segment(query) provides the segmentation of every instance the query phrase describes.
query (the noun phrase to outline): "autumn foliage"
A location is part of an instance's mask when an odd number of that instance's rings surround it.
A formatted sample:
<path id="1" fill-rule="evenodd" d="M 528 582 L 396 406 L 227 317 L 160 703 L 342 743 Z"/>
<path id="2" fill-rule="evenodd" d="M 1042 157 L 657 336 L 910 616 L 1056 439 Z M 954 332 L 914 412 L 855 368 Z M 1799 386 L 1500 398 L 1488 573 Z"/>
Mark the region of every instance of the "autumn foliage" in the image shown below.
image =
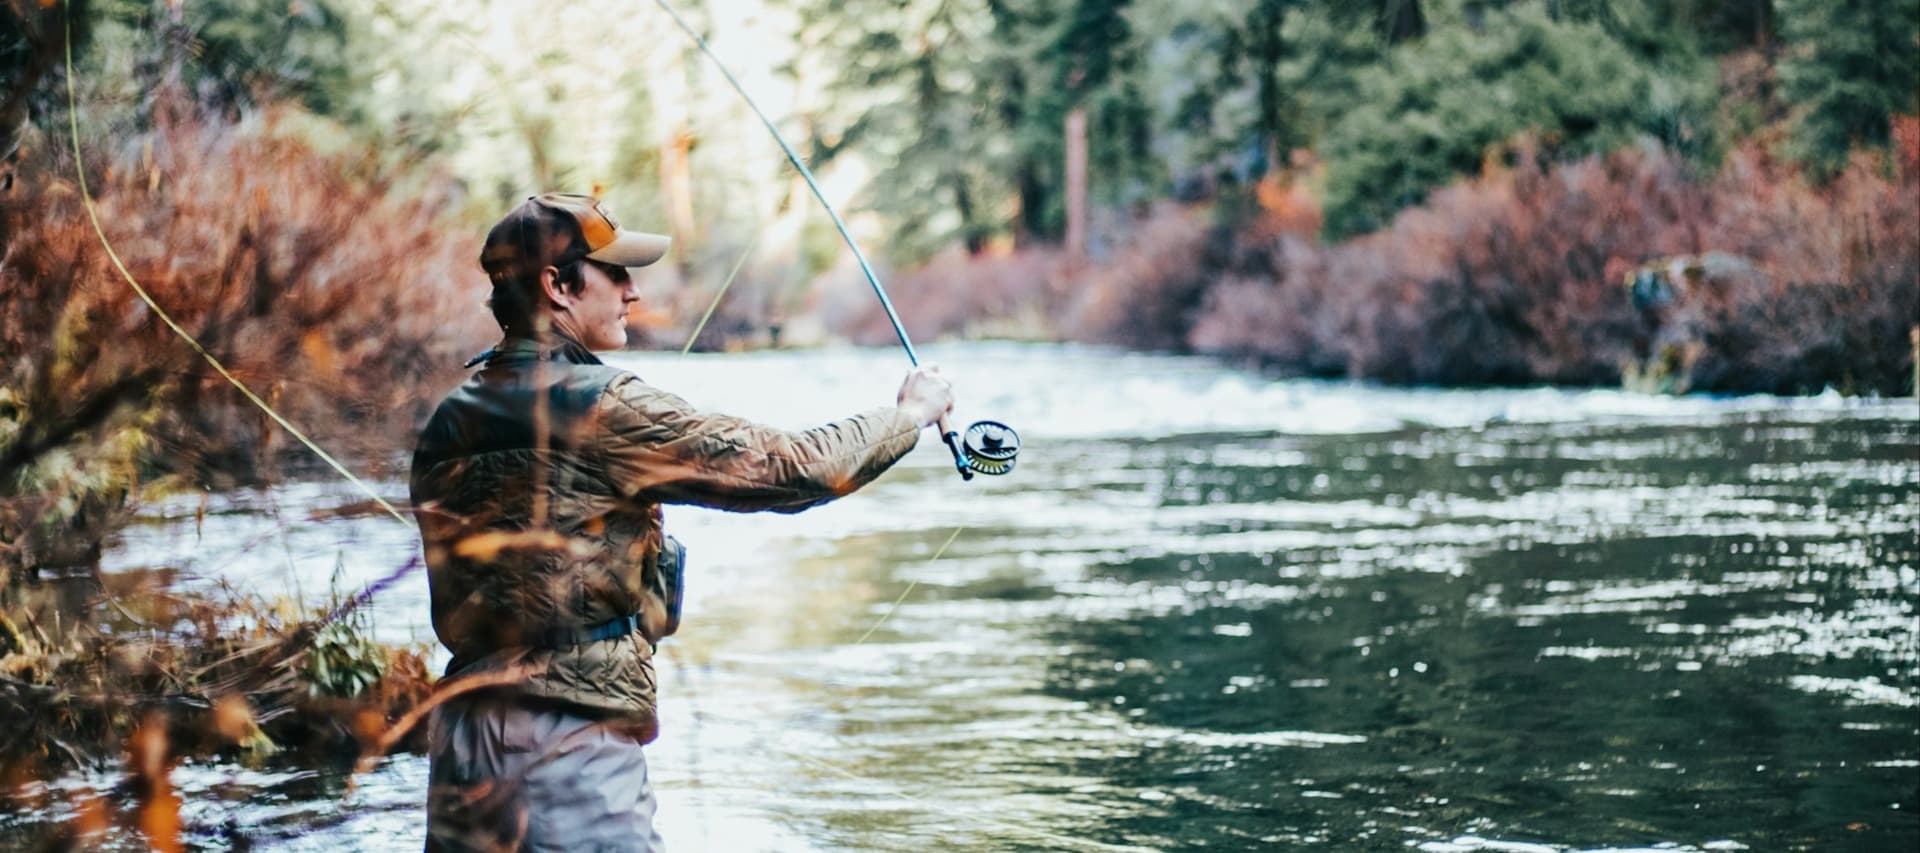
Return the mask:
<path id="1" fill-rule="evenodd" d="M 1311 373 L 1422 383 L 1615 383 L 1673 320 L 1635 310 L 1622 283 L 1635 268 L 1670 257 L 1715 254 L 1739 265 L 1743 273 L 1715 278 L 1689 295 L 1700 356 L 1687 363 L 1687 386 L 1696 390 L 1809 393 L 1830 385 L 1851 391 L 1906 392 L 1913 374 L 1908 333 L 1920 311 L 1920 187 L 1911 151 L 1896 165 L 1863 155 L 1829 184 L 1816 185 L 1755 147 L 1737 150 L 1717 174 L 1702 181 L 1684 162 L 1662 151 L 1634 149 L 1548 169 L 1519 151 L 1519 166 L 1491 165 L 1480 177 L 1442 189 L 1425 205 L 1407 210 L 1382 232 L 1330 247 L 1287 235 L 1241 244 L 1187 337 L 1196 350 L 1242 356 Z"/>
<path id="2" fill-rule="evenodd" d="M 1479 176 L 1441 189 L 1379 232 L 1331 245 L 1319 241 L 1310 194 L 1299 185 L 1265 181 L 1235 209 L 1161 206 L 1133 225 L 1107 256 L 1077 266 L 1045 250 L 938 262 L 901 278 L 900 308 L 923 336 L 992 330 L 994 317 L 1044 317 L 1027 335 L 1229 356 L 1300 374 L 1422 384 L 1618 384 L 1676 338 L 1688 349 L 1672 387 L 1704 391 L 1810 393 L 1832 386 L 1848 392 L 1910 393 L 1914 372 L 1910 333 L 1920 314 L 1920 119 L 1896 121 L 1893 157 L 1861 153 L 1829 182 L 1816 182 L 1756 144 L 1738 149 L 1710 176 L 1665 149 L 1650 146 L 1554 165 L 1523 141 L 1493 154 Z M 1718 257 L 1738 272 L 1699 282 L 1678 310 L 1637 309 L 1623 284 L 1633 272 L 1677 257 Z M 862 331 L 877 343 L 884 328 L 870 316 Z"/>
<path id="3" fill-rule="evenodd" d="M 445 225 L 446 198 L 395 193 L 378 177 L 355 174 L 352 160 L 318 154 L 302 141 L 276 133 L 270 117 L 242 127 L 176 117 L 148 134 L 86 149 L 85 168 L 106 244 L 93 227 L 71 158 L 47 140 L 28 150 L 0 207 L 0 456 L 0 565 L 85 564 L 85 555 L 57 555 L 34 521 L 99 525 L 138 485 L 166 477 L 181 485 L 213 487 L 271 479 L 286 466 L 316 463 L 158 317 L 115 266 L 106 243 L 155 302 L 232 375 L 335 454 L 373 474 L 394 470 L 422 408 L 457 374 L 461 349 L 485 340 L 484 281 L 470 268 L 477 251 L 471 229 Z M 84 542 L 98 537 L 50 537 Z"/>

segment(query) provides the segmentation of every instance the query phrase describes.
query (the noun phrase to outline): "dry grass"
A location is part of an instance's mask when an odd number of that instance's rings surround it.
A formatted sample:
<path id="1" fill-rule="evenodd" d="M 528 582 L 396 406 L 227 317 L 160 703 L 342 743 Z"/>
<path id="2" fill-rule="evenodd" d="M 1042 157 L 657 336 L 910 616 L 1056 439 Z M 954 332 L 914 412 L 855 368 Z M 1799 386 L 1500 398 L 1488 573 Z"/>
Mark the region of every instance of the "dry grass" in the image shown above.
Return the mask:
<path id="1" fill-rule="evenodd" d="M 168 782 L 171 769 L 185 759 L 218 755 L 252 764 L 273 759 L 342 766 L 356 756 L 395 748 L 417 750 L 424 744 L 423 731 L 393 726 L 426 701 L 433 687 L 423 650 L 386 648 L 367 639 L 365 623 L 351 615 L 333 621 L 288 602 L 205 598 L 169 592 L 164 577 L 108 576 L 103 586 L 82 579 L 31 587 L 0 621 L 0 710 L 12 723 L 0 737 L 0 778 L 15 806 L 44 809 L 47 790 L 21 783 L 51 778 L 68 769 L 123 762 L 134 809 L 117 813 L 104 798 L 80 802 L 79 816 L 48 842 L 55 849 L 73 849 L 97 842 L 116 823 L 140 834 L 153 849 L 178 849 L 181 801 Z"/>
<path id="2" fill-rule="evenodd" d="M 427 696 L 432 683 L 422 648 L 390 648 L 369 640 L 365 622 L 351 614 L 329 621 L 326 610 L 240 597 L 205 597 L 169 591 L 167 578 L 154 575 L 115 575 L 99 580 L 75 579 L 16 590 L 17 601 L 0 619 L 0 706 L 14 723 L 0 738 L 0 765 L 15 774 L 28 767 L 35 777 L 112 756 L 139 726 L 165 723 L 165 748 L 170 757 L 223 754 L 260 758 L 285 749 L 317 755 L 357 755 L 359 746 L 377 742 L 389 724 Z"/>

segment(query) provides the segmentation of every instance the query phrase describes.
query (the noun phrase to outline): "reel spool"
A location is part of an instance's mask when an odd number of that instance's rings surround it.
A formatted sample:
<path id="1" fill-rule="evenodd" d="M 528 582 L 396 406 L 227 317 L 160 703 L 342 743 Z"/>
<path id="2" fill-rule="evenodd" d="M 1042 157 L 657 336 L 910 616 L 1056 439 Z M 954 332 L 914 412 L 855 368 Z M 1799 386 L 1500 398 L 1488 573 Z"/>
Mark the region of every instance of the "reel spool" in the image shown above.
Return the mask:
<path id="1" fill-rule="evenodd" d="M 944 437 L 955 458 L 956 467 L 964 480 L 970 480 L 975 472 L 996 477 L 1011 472 L 1015 465 L 1020 444 L 1017 432 L 1005 424 L 994 421 L 979 421 L 968 426 L 963 434 L 947 433 Z"/>

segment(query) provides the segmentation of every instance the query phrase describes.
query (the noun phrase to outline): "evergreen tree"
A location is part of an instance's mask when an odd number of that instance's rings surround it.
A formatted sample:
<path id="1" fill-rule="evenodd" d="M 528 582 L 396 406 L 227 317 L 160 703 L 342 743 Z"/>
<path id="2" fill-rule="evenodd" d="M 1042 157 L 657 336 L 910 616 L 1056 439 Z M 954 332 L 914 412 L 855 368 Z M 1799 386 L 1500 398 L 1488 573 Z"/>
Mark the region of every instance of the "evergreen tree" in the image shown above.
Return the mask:
<path id="1" fill-rule="evenodd" d="M 1249 182 L 1284 164 L 1290 149 L 1316 147 L 1330 125 L 1357 100 L 1356 74 L 1382 61 L 1391 46 L 1423 35 L 1427 17 L 1419 0 L 1372 0 L 1360 3 L 1325 0 L 1161 0 L 1144 4 L 1139 18 L 1148 64 L 1146 91 L 1158 110 L 1156 150 L 1175 177 L 1175 195 L 1194 198 L 1227 185 Z"/>
<path id="2" fill-rule="evenodd" d="M 353 23 L 330 0 L 303 0 L 291 3 L 280 0 L 203 0 L 178 5 L 191 45 L 190 81 L 201 99 L 212 105 L 236 108 L 252 105 L 256 99 L 293 99 L 320 115 L 347 116 L 356 88 Z"/>
<path id="3" fill-rule="evenodd" d="M 1151 114 L 1138 80 L 1139 46 L 1127 15 L 1130 0 L 1069 0 L 1051 26 L 1040 31 L 1038 57 L 1049 84 L 1033 94 L 1017 132 L 1022 156 L 1052 190 L 1043 197 L 1022 197 L 1022 230 L 1028 234 L 1048 240 L 1060 238 L 1066 226 L 1064 129 L 1068 114 L 1077 109 L 1086 110 L 1093 197 L 1107 204 L 1123 204 L 1146 197 L 1156 171 L 1151 156 Z"/>
<path id="4" fill-rule="evenodd" d="M 1530 133 L 1548 156 L 1575 156 L 1612 150 L 1643 136 L 1674 145 L 1692 145 L 1705 131 L 1711 103 L 1712 71 L 1680 50 L 1664 64 L 1653 61 L 1604 25 L 1578 20 L 1564 9 L 1556 21 L 1549 4 L 1517 3 L 1507 9 L 1479 10 L 1470 5 L 1444 17 L 1436 16 L 1428 35 L 1394 49 L 1384 64 L 1361 73 L 1355 102 L 1331 128 L 1320 150 L 1327 161 L 1326 222 L 1332 237 L 1377 229 L 1401 208 L 1421 201 L 1430 189 L 1478 169 L 1488 149 Z"/>
<path id="5" fill-rule="evenodd" d="M 1829 173 L 1841 165 L 1853 147 L 1885 145 L 1889 137 L 1891 115 L 1920 113 L 1920 0 L 1779 0 L 1780 19 L 1788 51 L 1778 67 L 1784 96 L 1798 113 L 1791 147 L 1794 153 L 1820 173 Z"/>
<path id="6" fill-rule="evenodd" d="M 870 184 L 870 207 L 888 217 L 895 230 L 894 247 L 907 257 L 920 257 L 955 239 L 977 252 L 996 236 L 1055 241 L 1065 226 L 1064 122 L 1073 109 L 1087 110 L 1095 198 L 1121 204 L 1157 193 L 1150 150 L 1152 122 L 1138 75 L 1138 52 L 1127 15 L 1128 0 L 998 0 L 894 3 L 883 0 L 824 0 L 806 9 L 808 48 L 844 58 L 831 87 L 836 103 L 825 112 L 813 152 L 818 163 L 854 147 L 877 170 Z"/>
<path id="7" fill-rule="evenodd" d="M 996 16 L 975 3 L 877 0 L 828 0 L 804 9 L 806 49 L 839 57 L 836 77 L 828 85 L 834 104 L 817 117 L 812 159 L 817 166 L 855 148 L 876 170 L 869 184 L 869 206 L 886 217 L 894 229 L 894 250 L 908 257 L 922 256 L 957 238 L 975 252 L 1008 227 L 999 202 L 1014 191 L 1013 148 L 1004 102 L 1023 102 L 1021 68 L 1019 44 L 999 41 Z"/>
<path id="8" fill-rule="evenodd" d="M 1227 30 L 1221 58 L 1221 74 L 1250 80 L 1256 93 L 1254 130 L 1261 159 L 1256 171 L 1262 172 L 1280 166 L 1283 152 L 1299 141 L 1297 128 L 1293 127 L 1291 100 L 1280 79 L 1280 66 L 1286 51 L 1283 28 L 1287 14 L 1295 4 L 1292 0 L 1255 0 L 1240 26 Z"/>

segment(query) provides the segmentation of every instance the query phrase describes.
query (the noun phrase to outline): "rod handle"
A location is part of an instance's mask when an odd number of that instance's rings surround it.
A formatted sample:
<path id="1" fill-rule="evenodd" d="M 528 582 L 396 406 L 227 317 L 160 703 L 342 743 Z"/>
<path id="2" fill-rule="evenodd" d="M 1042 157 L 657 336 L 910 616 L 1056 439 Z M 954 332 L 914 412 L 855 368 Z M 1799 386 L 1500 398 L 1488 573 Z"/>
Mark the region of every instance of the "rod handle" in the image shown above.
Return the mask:
<path id="1" fill-rule="evenodd" d="M 943 432 L 943 439 L 954 457 L 956 468 L 964 480 L 970 481 L 973 476 L 973 472 L 967 461 L 967 455 L 962 444 L 959 433 L 952 431 Z"/>

